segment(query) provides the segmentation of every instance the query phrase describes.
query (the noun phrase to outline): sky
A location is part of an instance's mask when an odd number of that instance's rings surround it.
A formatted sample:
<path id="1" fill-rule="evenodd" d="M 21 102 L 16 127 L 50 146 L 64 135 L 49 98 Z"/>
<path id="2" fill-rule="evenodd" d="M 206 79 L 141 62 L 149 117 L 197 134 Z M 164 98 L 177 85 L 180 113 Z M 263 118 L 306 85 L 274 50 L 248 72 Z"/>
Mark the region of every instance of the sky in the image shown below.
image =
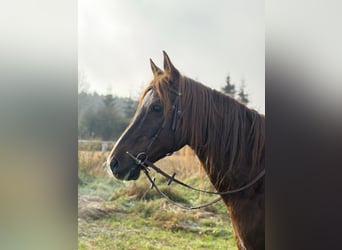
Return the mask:
<path id="1" fill-rule="evenodd" d="M 88 91 L 137 98 L 153 77 L 149 62 L 150 57 L 161 69 L 163 64 L 163 49 L 167 52 L 175 67 L 184 75 L 200 82 L 219 91 L 225 84 L 227 74 L 238 89 L 243 80 L 245 84 L 245 90 L 249 95 L 250 102 L 249 106 L 265 114 L 265 37 L 264 2 L 257 0 L 196 0 L 191 1 L 179 0 L 168 1 L 146 0 L 80 0 L 78 4 L 78 50 L 79 72 L 82 79 L 88 83 Z"/>

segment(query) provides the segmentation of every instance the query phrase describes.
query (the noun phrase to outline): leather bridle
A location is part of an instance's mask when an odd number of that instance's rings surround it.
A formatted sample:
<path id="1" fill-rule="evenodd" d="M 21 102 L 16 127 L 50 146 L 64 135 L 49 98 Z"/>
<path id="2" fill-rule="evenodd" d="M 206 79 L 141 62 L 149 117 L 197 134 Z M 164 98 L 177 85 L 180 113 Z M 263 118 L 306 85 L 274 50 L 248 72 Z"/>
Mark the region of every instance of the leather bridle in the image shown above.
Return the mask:
<path id="1" fill-rule="evenodd" d="M 193 210 L 203 208 L 211 205 L 223 199 L 220 197 L 210 202 L 196 206 L 188 207 L 174 201 L 168 197 L 165 193 L 160 190 L 156 184 L 155 179 L 150 176 L 149 172 L 151 167 L 155 171 L 168 179 L 168 185 L 174 182 L 180 185 L 189 189 L 208 194 L 223 195 L 235 194 L 247 189 L 252 186 L 258 181 L 265 175 L 265 168 L 254 178 L 246 184 L 238 188 L 221 192 L 217 192 L 199 189 L 186 184 L 179 180 L 175 178 L 176 173 L 173 173 L 172 176 L 168 174 L 162 170 L 153 163 L 148 160 L 148 156 L 147 154 L 153 144 L 159 136 L 161 132 L 166 126 L 166 121 L 165 116 L 162 124 L 155 134 L 152 138 L 151 141 L 147 147 L 145 152 L 140 152 L 135 156 L 127 151 L 126 153 L 130 158 L 134 160 L 137 165 L 141 167 L 141 168 L 151 183 L 151 188 L 155 188 L 158 193 L 160 194 L 170 202 L 179 207 L 183 209 Z M 175 93 L 176 95 L 175 99 L 172 105 L 172 113 L 171 131 L 176 132 L 178 125 L 180 121 L 180 117 L 182 113 L 181 109 L 180 100 L 181 93 L 171 88 L 171 92 Z M 168 153 L 167 152 L 166 156 L 170 155 L 174 152 L 172 151 Z"/>
<path id="2" fill-rule="evenodd" d="M 182 113 L 181 108 L 180 96 L 182 95 L 181 93 L 171 88 L 172 89 L 170 89 L 172 93 L 176 94 L 176 96 L 174 101 L 172 105 L 172 110 L 171 108 L 172 115 L 171 128 L 172 132 L 176 132 L 177 129 L 180 121 L 180 117 Z M 159 136 L 162 130 L 166 128 L 166 121 L 165 116 L 161 125 L 157 131 L 151 139 L 151 140 L 146 149 L 144 152 L 139 153 L 139 155 L 143 155 L 144 153 L 147 157 L 147 155 L 153 144 Z M 167 152 L 166 156 L 172 155 L 173 151 L 168 153 Z M 145 120 L 143 118 L 142 122 Z"/>

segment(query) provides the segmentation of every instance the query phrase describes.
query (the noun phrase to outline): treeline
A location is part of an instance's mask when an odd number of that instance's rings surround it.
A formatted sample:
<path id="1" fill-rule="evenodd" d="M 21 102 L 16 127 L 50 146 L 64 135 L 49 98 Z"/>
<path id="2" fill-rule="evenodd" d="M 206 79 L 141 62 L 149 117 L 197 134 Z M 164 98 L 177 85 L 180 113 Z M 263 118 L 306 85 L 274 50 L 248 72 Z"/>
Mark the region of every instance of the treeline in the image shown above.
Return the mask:
<path id="1" fill-rule="evenodd" d="M 100 95 L 96 93 L 91 93 L 82 92 L 78 94 L 78 135 L 79 139 L 98 139 L 106 141 L 117 139 L 127 126 L 134 114 L 137 106 L 137 101 L 130 98 L 125 98 L 113 96 L 111 94 L 107 95 Z"/>
<path id="2" fill-rule="evenodd" d="M 128 125 L 134 114 L 137 107 L 137 101 L 131 98 L 114 96 L 110 94 L 106 95 L 100 95 L 95 92 L 91 94 L 85 91 L 81 91 L 78 95 L 78 135 L 79 139 L 95 139 L 107 141 L 116 140 Z M 224 85 L 220 90 L 243 103 L 248 104 L 249 102 L 248 95 L 245 91 L 245 84 L 242 80 L 238 90 L 236 90 L 236 84 L 232 83 L 230 76 L 228 74 Z"/>

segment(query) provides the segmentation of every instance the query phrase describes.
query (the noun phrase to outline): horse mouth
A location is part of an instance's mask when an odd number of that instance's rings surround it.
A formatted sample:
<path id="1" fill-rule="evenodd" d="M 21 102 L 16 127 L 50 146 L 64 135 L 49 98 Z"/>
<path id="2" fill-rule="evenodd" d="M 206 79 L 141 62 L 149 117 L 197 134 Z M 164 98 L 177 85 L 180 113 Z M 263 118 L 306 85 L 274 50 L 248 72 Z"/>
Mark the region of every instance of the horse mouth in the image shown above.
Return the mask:
<path id="1" fill-rule="evenodd" d="M 133 180 L 137 180 L 139 178 L 140 174 L 140 168 L 135 165 L 135 166 L 131 168 L 127 175 L 125 176 L 124 180 L 128 180 L 126 181 Z"/>
<path id="2" fill-rule="evenodd" d="M 140 174 L 140 169 L 137 165 L 133 165 L 126 173 L 115 171 L 113 171 L 113 173 L 114 177 L 120 180 L 126 181 L 137 180 L 139 178 Z"/>
<path id="3" fill-rule="evenodd" d="M 139 178 L 140 174 L 141 167 L 135 163 L 127 166 L 124 168 L 120 168 L 120 164 L 118 160 L 116 158 L 112 158 L 112 160 L 108 162 L 108 166 L 110 169 L 114 177 L 120 180 L 136 180 Z"/>

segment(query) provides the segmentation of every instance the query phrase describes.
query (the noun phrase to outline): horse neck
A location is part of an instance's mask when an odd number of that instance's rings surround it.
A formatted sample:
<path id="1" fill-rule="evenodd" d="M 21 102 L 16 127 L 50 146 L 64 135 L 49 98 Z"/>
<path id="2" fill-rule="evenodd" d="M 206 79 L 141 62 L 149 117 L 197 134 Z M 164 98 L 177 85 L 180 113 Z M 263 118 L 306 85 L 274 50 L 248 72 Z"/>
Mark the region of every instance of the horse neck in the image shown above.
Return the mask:
<path id="1" fill-rule="evenodd" d="M 190 140 L 190 145 L 195 151 L 210 179 L 212 183 L 218 191 L 224 191 L 230 189 L 239 187 L 255 176 L 263 161 L 259 156 L 258 160 L 259 166 L 255 166 L 252 147 L 258 146 L 260 155 L 264 149 L 264 145 L 255 145 L 264 143 L 262 139 L 254 143 L 252 136 L 264 136 L 255 134 L 249 135 L 252 129 L 260 129 L 253 126 L 257 126 L 263 129 L 263 118 L 255 117 L 260 115 L 241 104 L 231 98 L 211 89 L 213 104 L 212 109 L 203 115 L 207 116 L 197 120 L 198 123 L 202 122 L 202 126 L 208 129 L 202 130 L 202 134 L 196 136 L 201 138 L 196 140 L 201 145 L 195 145 L 194 140 Z M 221 109 L 225 106 L 234 105 L 226 110 Z M 232 116 L 230 120 L 225 116 Z M 228 103 L 222 106 L 222 102 Z M 242 124 L 236 124 L 237 122 Z M 224 130 L 230 130 L 227 132 Z"/>

